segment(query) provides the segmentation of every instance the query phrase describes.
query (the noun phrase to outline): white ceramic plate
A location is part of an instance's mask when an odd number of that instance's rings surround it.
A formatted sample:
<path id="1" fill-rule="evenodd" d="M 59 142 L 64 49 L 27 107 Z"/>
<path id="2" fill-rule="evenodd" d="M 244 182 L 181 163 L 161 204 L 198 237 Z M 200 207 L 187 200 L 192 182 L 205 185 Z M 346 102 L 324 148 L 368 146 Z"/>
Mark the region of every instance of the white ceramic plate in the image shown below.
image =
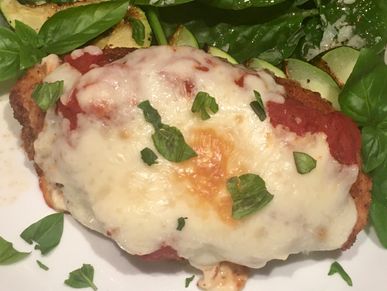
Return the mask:
<path id="1" fill-rule="evenodd" d="M 19 135 L 20 127 L 13 118 L 7 95 L 7 84 L 0 84 L 0 109 L 0 236 L 14 243 L 15 248 L 22 251 L 32 251 L 31 255 L 21 262 L 7 266 L 0 266 L 0 291 L 38 290 L 42 291 L 55 290 L 73 290 L 63 284 L 69 272 L 80 267 L 84 263 L 92 264 L 95 269 L 94 282 L 101 291 L 139 290 L 144 291 L 198 290 L 195 283 L 200 275 L 186 263 L 173 262 L 161 263 L 144 262 L 137 258 L 130 257 L 122 251 L 111 241 L 82 227 L 67 214 L 65 220 L 64 232 L 60 245 L 46 256 L 42 256 L 39 251 L 34 251 L 32 246 L 23 241 L 19 236 L 22 231 L 32 223 L 53 212 L 45 204 L 39 189 L 36 174 L 21 148 Z M 349 251 L 342 253 L 340 251 L 291 256 L 286 262 L 271 262 L 263 269 L 252 272 L 244 291 L 340 291 L 344 290 L 361 291 L 367 290 L 378 291 L 385 291 L 387 284 L 387 250 L 382 249 L 372 230 L 368 234 L 364 232 L 360 234 L 356 243 Z M 350 288 L 338 275 L 327 276 L 330 265 L 334 260 L 339 261 L 352 278 L 354 286 Z M 190 288 L 184 289 L 185 278 L 193 274 L 197 275 Z M 36 263 L 37 258 L 49 267 L 49 271 L 42 270 Z"/>

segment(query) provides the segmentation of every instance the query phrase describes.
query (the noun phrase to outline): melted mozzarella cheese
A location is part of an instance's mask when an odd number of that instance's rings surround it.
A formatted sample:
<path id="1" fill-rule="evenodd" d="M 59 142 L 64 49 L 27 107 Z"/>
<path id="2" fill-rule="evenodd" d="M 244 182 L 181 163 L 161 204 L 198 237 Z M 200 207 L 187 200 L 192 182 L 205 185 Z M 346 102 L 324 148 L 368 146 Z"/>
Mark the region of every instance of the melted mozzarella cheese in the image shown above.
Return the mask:
<path id="1" fill-rule="evenodd" d="M 284 89 L 275 83 L 272 77 L 263 71 L 255 74 L 212 57 L 199 50 L 186 47 L 154 47 L 135 51 L 117 62 L 100 68 L 95 68 L 82 76 L 55 76 L 71 81 L 84 114 L 78 114 L 78 127 L 70 131 L 68 121 L 51 110 L 46 117 L 44 129 L 35 143 L 36 161 L 45 174 L 49 182 L 62 184 L 67 210 L 84 225 L 111 237 L 130 254 L 143 255 L 151 253 L 163 246 L 170 246 L 196 267 L 203 268 L 227 261 L 256 268 L 262 267 L 271 259 L 286 259 L 290 254 L 318 250 L 339 249 L 347 239 L 356 221 L 357 212 L 349 191 L 358 174 L 358 167 L 341 165 L 332 157 L 324 133 L 310 134 L 301 137 L 282 128 L 273 128 L 268 117 L 262 123 L 249 106 L 254 99 L 254 89 L 260 93 L 263 101 L 283 102 Z M 140 151 L 146 147 L 155 150 L 151 137 L 154 129 L 145 120 L 137 104 L 147 99 L 159 112 L 164 123 L 179 128 L 190 146 L 198 153 L 197 157 L 181 163 L 171 163 L 159 155 L 158 164 L 148 166 L 141 160 Z M 231 216 L 232 200 L 225 186 L 228 178 L 251 172 L 262 177 L 274 199 L 263 209 L 240 221 L 233 220 Z M 214 96 L 219 106 L 219 111 L 206 121 L 191 112 L 192 101 L 199 90 Z M 306 152 L 317 160 L 317 167 L 309 174 L 301 175 L 296 172 L 292 151 Z M 187 217 L 184 230 L 176 230 L 178 217 Z M 95 108 L 104 111 L 103 115 L 95 113 Z"/>

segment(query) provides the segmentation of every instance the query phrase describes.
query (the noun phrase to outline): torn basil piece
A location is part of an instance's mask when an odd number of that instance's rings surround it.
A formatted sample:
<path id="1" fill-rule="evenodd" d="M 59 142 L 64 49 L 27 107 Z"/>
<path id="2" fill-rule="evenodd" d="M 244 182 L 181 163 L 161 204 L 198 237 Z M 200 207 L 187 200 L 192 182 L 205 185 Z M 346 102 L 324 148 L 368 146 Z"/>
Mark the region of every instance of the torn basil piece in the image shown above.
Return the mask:
<path id="1" fill-rule="evenodd" d="M 256 114 L 261 121 L 263 121 L 267 118 L 266 114 L 262 99 L 260 93 L 254 90 L 254 92 L 256 100 L 251 102 L 250 105 L 252 109 Z"/>
<path id="2" fill-rule="evenodd" d="M 144 148 L 141 152 L 141 157 L 144 163 L 145 163 L 149 166 L 154 165 L 152 164 L 157 164 L 157 158 L 158 158 L 156 154 L 149 148 Z"/>
<path id="3" fill-rule="evenodd" d="M 264 180 L 259 176 L 255 174 L 248 173 L 238 177 L 234 177 L 230 178 L 227 182 L 227 188 L 231 195 L 233 201 L 232 210 L 232 217 L 235 219 L 241 219 L 254 213 L 266 206 L 273 198 L 274 196 L 267 191 Z"/>
<path id="4" fill-rule="evenodd" d="M 196 152 L 186 143 L 184 137 L 180 131 L 180 130 L 175 127 L 164 124 L 161 122 L 161 118 L 159 114 L 155 108 L 154 109 L 148 100 L 140 103 L 138 106 L 143 112 L 145 120 L 150 123 L 151 123 L 155 131 L 152 135 L 152 139 L 155 147 L 160 155 L 169 161 L 174 162 L 181 162 L 189 159 L 193 157 L 197 156 Z"/>
<path id="5" fill-rule="evenodd" d="M 93 284 L 94 273 L 94 269 L 92 265 L 88 264 L 83 264 L 82 267 L 73 271 L 69 274 L 69 278 L 64 281 L 65 284 L 71 287 L 76 288 L 85 288 L 89 287 L 93 289 L 94 291 L 98 289 L 94 283 Z"/>
<path id="6" fill-rule="evenodd" d="M 208 93 L 204 92 L 198 92 L 193 103 L 191 110 L 194 113 L 200 113 L 201 118 L 202 120 L 206 120 L 210 118 L 210 116 L 209 112 L 213 114 L 217 113 L 219 109 L 218 105 L 216 102 L 215 98 L 209 95 Z"/>
<path id="7" fill-rule="evenodd" d="M 36 260 L 37 263 L 40 268 L 46 271 L 50 270 L 49 269 L 49 267 L 48 267 L 40 261 L 38 260 Z"/>
<path id="8" fill-rule="evenodd" d="M 43 255 L 47 253 L 57 246 L 61 239 L 63 231 L 64 217 L 64 213 L 56 213 L 49 215 L 31 225 L 22 232 L 21 236 L 27 243 L 31 244 L 36 241 L 35 249 L 39 249 Z"/>
<path id="9" fill-rule="evenodd" d="M 21 252 L 17 250 L 14 248 L 12 243 L 6 240 L 0 236 L 0 265 L 7 265 L 15 263 L 23 259 L 29 255 L 30 253 L 25 252 Z"/>
<path id="10" fill-rule="evenodd" d="M 302 152 L 293 152 L 293 155 L 297 171 L 300 174 L 306 174 L 310 172 L 315 168 L 316 168 L 317 162 L 314 158 L 307 154 Z"/>
<path id="11" fill-rule="evenodd" d="M 32 93 L 32 97 L 33 99 L 40 108 L 42 111 L 46 111 L 51 107 L 56 104 L 56 103 L 62 94 L 63 92 L 64 82 L 62 81 L 58 81 L 51 83 L 46 82 L 38 84 L 37 84 L 33 92 Z"/>
<path id="12" fill-rule="evenodd" d="M 333 264 L 332 262 L 328 275 L 330 276 L 337 273 L 338 274 L 342 277 L 342 278 L 349 286 L 353 286 L 352 280 L 351 278 L 346 272 L 340 264 L 336 261 Z"/>
<path id="13" fill-rule="evenodd" d="M 189 218 L 186 217 L 179 217 L 177 221 L 178 223 L 177 228 L 175 228 L 179 231 L 181 231 L 185 226 L 185 220 Z"/>

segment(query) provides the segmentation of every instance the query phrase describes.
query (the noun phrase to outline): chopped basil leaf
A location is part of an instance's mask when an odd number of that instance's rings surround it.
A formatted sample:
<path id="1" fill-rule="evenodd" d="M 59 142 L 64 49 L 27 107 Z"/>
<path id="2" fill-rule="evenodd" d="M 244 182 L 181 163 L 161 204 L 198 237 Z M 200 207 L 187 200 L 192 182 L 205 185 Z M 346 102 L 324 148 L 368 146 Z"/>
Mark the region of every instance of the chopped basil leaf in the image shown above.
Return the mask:
<path id="1" fill-rule="evenodd" d="M 28 256 L 30 253 L 25 252 L 21 252 L 17 250 L 14 248 L 12 243 L 7 241 L 3 238 L 0 235 L 0 265 L 6 265 L 18 262 Z"/>
<path id="2" fill-rule="evenodd" d="M 88 264 L 82 264 L 84 265 L 80 268 L 73 271 L 69 274 L 69 278 L 64 281 L 65 284 L 71 287 L 76 288 L 85 288 L 89 287 L 93 289 L 93 290 L 97 290 L 96 286 L 93 282 L 94 273 L 94 269 L 92 265 Z"/>
<path id="3" fill-rule="evenodd" d="M 177 228 L 175 228 L 179 231 L 181 231 L 185 226 L 185 220 L 188 218 L 186 217 L 179 217 L 177 221 L 178 223 Z"/>
<path id="4" fill-rule="evenodd" d="M 64 215 L 63 213 L 55 213 L 50 215 L 49 215 L 31 225 L 22 232 L 21 236 L 27 243 L 31 244 L 36 241 L 35 249 L 39 249 L 43 255 L 54 249 L 58 245 L 61 239 L 63 231 Z"/>
<path id="5" fill-rule="evenodd" d="M 141 157 L 144 162 L 145 163 L 149 166 L 154 165 L 152 164 L 157 164 L 157 158 L 158 158 L 156 154 L 149 148 L 144 148 L 141 152 Z"/>
<path id="6" fill-rule="evenodd" d="M 138 106 L 143 112 L 145 119 L 145 120 L 153 126 L 155 130 L 159 129 L 162 125 L 161 118 L 157 110 L 154 108 L 152 106 L 148 100 L 141 102 Z"/>
<path id="7" fill-rule="evenodd" d="M 316 166 L 316 160 L 309 155 L 305 153 L 301 152 L 293 152 L 293 155 L 297 171 L 300 174 L 306 174 L 312 171 Z"/>
<path id="8" fill-rule="evenodd" d="M 336 261 L 333 264 L 332 262 L 328 275 L 330 275 L 330 276 L 336 273 L 338 273 L 346 283 L 350 286 L 354 285 L 352 283 L 351 277 L 346 273 L 346 272 L 340 264 Z"/>
<path id="9" fill-rule="evenodd" d="M 145 27 L 141 20 L 131 17 L 127 19 L 130 24 L 131 24 L 132 30 L 132 36 L 136 43 L 141 46 L 144 45 L 145 35 Z"/>
<path id="10" fill-rule="evenodd" d="M 36 260 L 37 263 L 40 268 L 46 271 L 50 270 L 49 269 L 49 267 L 48 267 L 40 261 L 38 260 Z"/>
<path id="11" fill-rule="evenodd" d="M 196 153 L 186 142 L 182 134 L 178 128 L 166 125 L 161 122 L 161 118 L 157 110 L 152 107 L 149 101 L 144 101 L 137 106 L 142 109 L 145 119 L 147 122 L 151 123 L 154 128 L 155 132 L 152 136 L 152 139 L 156 148 L 160 155 L 169 161 L 176 162 L 181 162 L 189 159 L 198 155 Z"/>
<path id="12" fill-rule="evenodd" d="M 256 100 L 251 102 L 250 105 L 253 110 L 259 118 L 262 122 L 263 121 L 266 119 L 266 114 L 262 99 L 260 93 L 254 90 L 254 92 Z"/>
<path id="13" fill-rule="evenodd" d="M 273 195 L 268 192 L 266 188 L 265 183 L 263 179 L 257 175 L 248 173 L 238 177 L 234 177 L 230 178 L 227 182 L 227 188 L 231 195 L 233 201 L 232 212 L 232 217 L 235 219 L 240 219 L 253 213 L 259 210 L 265 206 L 273 199 Z"/>
<path id="14" fill-rule="evenodd" d="M 206 120 L 210 118 L 208 111 L 212 112 L 214 114 L 218 112 L 219 108 L 214 97 L 210 96 L 208 93 L 204 92 L 198 92 L 193 103 L 191 110 L 194 114 L 200 112 L 202 120 Z"/>
<path id="15" fill-rule="evenodd" d="M 185 280 L 185 288 L 188 288 L 192 281 L 194 280 L 195 276 L 195 275 L 190 276 L 192 277 L 187 277 Z"/>
<path id="16" fill-rule="evenodd" d="M 175 127 L 171 127 L 167 125 L 163 125 L 160 129 L 156 130 L 152 137 L 155 146 L 158 152 L 166 159 L 173 162 L 179 162 L 187 160 L 198 155 L 194 151 L 186 142 L 181 132 Z"/>
<path id="17" fill-rule="evenodd" d="M 32 94 L 32 97 L 40 108 L 44 111 L 46 111 L 57 102 L 63 92 L 64 81 L 56 81 L 56 82 L 50 83 L 45 82 L 37 85 L 36 86 Z"/>

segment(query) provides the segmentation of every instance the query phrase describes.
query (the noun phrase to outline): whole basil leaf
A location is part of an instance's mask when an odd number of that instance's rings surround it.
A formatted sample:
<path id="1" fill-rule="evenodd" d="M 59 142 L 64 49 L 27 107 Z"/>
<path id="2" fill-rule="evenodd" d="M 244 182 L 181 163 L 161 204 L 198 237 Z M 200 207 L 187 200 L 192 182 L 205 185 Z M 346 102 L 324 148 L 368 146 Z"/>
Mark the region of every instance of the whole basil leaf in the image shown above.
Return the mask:
<path id="1" fill-rule="evenodd" d="M 342 111 L 362 126 L 375 126 L 387 119 L 387 99 L 385 95 L 387 91 L 387 84 L 386 80 L 387 72 L 387 65 L 384 64 L 382 58 L 377 55 L 373 50 L 367 49 L 362 49 L 353 71 L 339 96 L 339 101 Z"/>
<path id="2" fill-rule="evenodd" d="M 13 246 L 13 244 L 7 241 L 3 238 L 0 235 L 0 265 L 5 265 L 14 263 L 19 261 L 23 259 L 29 255 L 31 253 L 21 252 L 17 251 Z"/>
<path id="3" fill-rule="evenodd" d="M 136 5 L 147 5 L 160 7 L 167 6 L 171 6 L 178 5 L 190 2 L 192 2 L 195 0 L 176 0 L 172 1 L 168 0 L 134 0 L 132 3 Z"/>
<path id="4" fill-rule="evenodd" d="M 274 64 L 278 64 L 285 58 L 289 57 L 295 49 L 300 39 L 303 35 L 302 28 L 303 19 L 317 14 L 318 10 L 311 10 L 305 11 L 299 10 L 295 10 L 286 13 L 274 19 L 267 22 L 253 25 L 237 25 L 225 23 L 220 23 L 213 26 L 208 25 L 204 20 L 197 20 L 191 21 L 185 24 L 194 35 L 202 48 L 205 45 L 209 45 L 224 49 L 239 62 L 243 62 L 254 57 L 258 57 L 266 60 Z"/>
<path id="5" fill-rule="evenodd" d="M 365 172 L 369 172 L 373 170 L 382 164 L 386 160 L 387 156 L 387 132 L 383 133 L 380 129 L 372 127 L 367 126 L 367 127 L 362 128 L 362 145 L 363 169 Z"/>
<path id="6" fill-rule="evenodd" d="M 64 281 L 65 284 L 71 287 L 76 288 L 85 288 L 89 287 L 93 289 L 93 290 L 97 290 L 97 286 L 93 283 L 94 273 L 94 269 L 92 265 L 88 264 L 82 264 L 84 265 L 80 268 L 73 271 L 69 274 L 69 278 Z"/>
<path id="7" fill-rule="evenodd" d="M 123 18 L 127 11 L 129 3 L 129 0 L 118 0 L 116 1 L 110 1 L 70 8 L 60 11 L 51 17 L 44 23 L 39 32 L 39 36 L 44 45 L 44 48 L 48 53 L 63 54 L 75 49 L 96 37 L 119 22 Z"/>
<path id="8" fill-rule="evenodd" d="M 20 41 L 14 32 L 9 29 L 0 26 L 0 81 L 6 80 L 11 78 L 15 76 L 19 73 L 20 62 L 19 53 L 20 45 Z"/>
<path id="9" fill-rule="evenodd" d="M 63 227 L 64 217 L 63 213 L 55 213 L 45 217 L 42 219 L 31 225 L 22 232 L 21 236 L 27 243 L 31 244 L 34 242 L 38 243 L 34 248 L 40 250 L 42 254 L 46 254 L 58 245 L 62 236 L 63 231 Z"/>
<path id="10" fill-rule="evenodd" d="M 251 7 L 259 7 L 272 6 L 283 2 L 287 0 L 200 0 L 206 4 L 216 7 L 226 9 L 232 9 L 236 10 L 243 9 Z"/>

